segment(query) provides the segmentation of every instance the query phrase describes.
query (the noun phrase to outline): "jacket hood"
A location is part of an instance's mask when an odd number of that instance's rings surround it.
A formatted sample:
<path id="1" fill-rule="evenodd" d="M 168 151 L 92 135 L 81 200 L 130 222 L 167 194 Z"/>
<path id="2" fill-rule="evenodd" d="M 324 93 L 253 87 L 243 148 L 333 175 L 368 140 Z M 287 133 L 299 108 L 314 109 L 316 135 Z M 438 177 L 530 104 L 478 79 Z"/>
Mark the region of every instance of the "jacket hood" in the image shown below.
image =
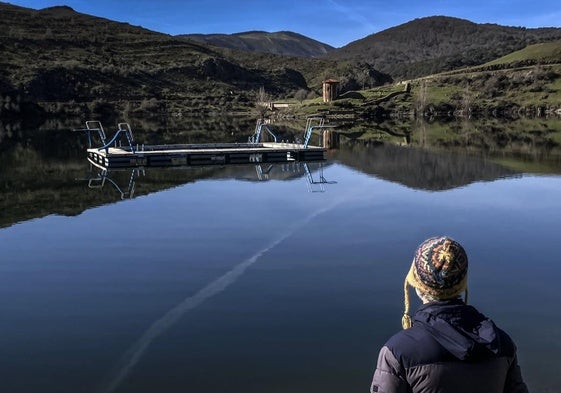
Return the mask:
<path id="1" fill-rule="evenodd" d="M 494 322 L 477 311 L 474 307 L 467 305 L 459 299 L 433 302 L 422 305 L 413 317 L 415 322 L 423 325 L 436 341 L 457 358 L 461 360 L 478 360 L 498 356 L 500 349 L 500 333 Z"/>

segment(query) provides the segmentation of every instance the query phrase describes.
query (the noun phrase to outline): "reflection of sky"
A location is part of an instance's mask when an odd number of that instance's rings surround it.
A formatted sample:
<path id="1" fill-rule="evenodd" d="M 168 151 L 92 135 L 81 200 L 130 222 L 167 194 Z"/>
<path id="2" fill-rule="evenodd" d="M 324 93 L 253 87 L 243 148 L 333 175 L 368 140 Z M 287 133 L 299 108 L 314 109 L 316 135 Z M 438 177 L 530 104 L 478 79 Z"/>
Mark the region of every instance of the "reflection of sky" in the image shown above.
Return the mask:
<path id="1" fill-rule="evenodd" d="M 223 390 L 218 380 L 228 380 L 232 391 L 245 391 L 244 367 L 252 369 L 255 379 L 278 371 L 285 378 L 287 391 L 299 386 L 298 371 L 306 369 L 313 383 L 328 392 L 343 384 L 358 390 L 369 377 L 377 348 L 399 325 L 403 279 L 415 247 L 429 235 L 448 234 L 462 242 L 470 257 L 470 298 L 517 339 L 525 372 L 533 386 L 559 386 L 561 382 L 552 368 L 555 363 L 538 349 L 551 345 L 550 356 L 559 358 L 561 320 L 550 311 L 561 299 L 556 283 L 561 271 L 558 262 L 558 224 L 561 220 L 561 177 L 525 177 L 470 184 L 461 188 L 438 192 L 418 191 L 357 172 L 338 164 L 324 168 L 324 178 L 338 183 L 327 185 L 325 193 L 309 193 L 305 178 L 283 181 L 253 182 L 229 180 L 207 180 L 89 210 L 76 217 L 49 216 L 0 230 L 0 308 L 2 312 L 0 345 L 14 361 L 0 372 L 0 377 L 14 391 L 47 391 L 37 381 L 55 379 L 66 383 L 61 392 L 97 386 L 124 354 L 154 323 L 202 289 L 258 254 L 254 262 L 221 292 L 214 294 L 169 326 L 153 340 L 122 385 L 147 390 L 170 369 L 180 370 L 174 385 Z M 332 358 L 345 357 L 345 364 L 329 363 Z M 331 356 L 322 356 L 327 339 Z M 307 364 L 318 365 L 309 371 Z"/>

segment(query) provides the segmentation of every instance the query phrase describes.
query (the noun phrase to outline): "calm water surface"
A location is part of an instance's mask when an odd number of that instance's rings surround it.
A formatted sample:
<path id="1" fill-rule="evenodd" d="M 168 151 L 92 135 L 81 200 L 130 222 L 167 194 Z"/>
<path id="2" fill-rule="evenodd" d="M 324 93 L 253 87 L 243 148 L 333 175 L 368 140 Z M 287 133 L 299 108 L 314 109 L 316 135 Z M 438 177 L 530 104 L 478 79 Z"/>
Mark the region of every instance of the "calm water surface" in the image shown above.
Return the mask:
<path id="1" fill-rule="evenodd" d="M 470 257 L 470 301 L 511 334 L 517 343 L 523 373 L 533 393 L 561 391 L 558 368 L 561 355 L 560 268 L 561 166 L 554 163 L 547 175 L 531 173 L 492 160 L 422 152 L 409 148 L 351 147 L 332 154 L 324 165 L 310 164 L 310 178 L 302 165 L 169 170 L 148 169 L 142 173 L 114 172 L 105 181 L 80 160 L 68 176 L 54 166 L 48 174 L 19 176 L 20 190 L 7 189 L 15 182 L 13 171 L 3 167 L 3 227 L 0 231 L 0 322 L 2 357 L 0 371 L 0 392 L 187 392 L 367 392 L 379 348 L 399 328 L 403 305 L 403 281 L 416 246 L 428 236 L 447 234 L 462 242 Z M 32 216 L 12 217 L 7 211 L 23 204 L 32 210 L 42 203 L 53 207 Z M 33 177 L 25 183 L 21 176 Z"/>

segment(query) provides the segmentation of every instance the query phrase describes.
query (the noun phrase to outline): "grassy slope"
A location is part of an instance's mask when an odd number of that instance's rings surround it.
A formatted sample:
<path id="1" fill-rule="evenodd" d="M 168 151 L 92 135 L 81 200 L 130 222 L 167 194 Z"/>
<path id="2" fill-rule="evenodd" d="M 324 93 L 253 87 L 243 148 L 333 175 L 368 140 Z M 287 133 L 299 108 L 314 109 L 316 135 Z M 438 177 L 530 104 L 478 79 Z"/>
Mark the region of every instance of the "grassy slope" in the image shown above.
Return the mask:
<path id="1" fill-rule="evenodd" d="M 414 82 L 417 87 L 426 82 L 429 90 L 428 95 L 432 103 L 449 102 L 461 105 L 463 100 L 467 100 L 472 107 L 491 107 L 502 104 L 523 107 L 544 107 L 561 108 L 561 41 L 531 45 L 483 65 L 431 76 Z"/>
<path id="2" fill-rule="evenodd" d="M 557 41 L 555 42 L 541 43 L 532 45 L 520 50 L 511 53 L 507 55 L 487 63 L 483 66 L 488 66 L 506 64 L 514 64 L 520 62 L 529 61 L 542 62 L 547 63 L 552 62 L 557 63 L 561 61 L 561 41 Z"/>
<path id="3" fill-rule="evenodd" d="M 557 109 L 561 107 L 561 41 L 549 43 L 533 45 L 483 65 L 433 75 L 409 81 L 412 88 L 409 97 L 399 96 L 382 105 L 403 112 L 412 112 L 414 105 L 431 106 L 451 105 L 455 111 L 468 106 L 475 110 L 493 110 L 493 108 L 513 106 L 532 109 L 538 107 Z M 361 101 L 341 99 L 330 106 L 344 106 L 347 102 L 356 109 L 359 105 L 404 88 L 402 83 L 358 92 L 366 98 Z M 425 98 L 421 98 L 423 86 L 426 90 Z M 318 104 L 310 102 L 310 105 Z"/>

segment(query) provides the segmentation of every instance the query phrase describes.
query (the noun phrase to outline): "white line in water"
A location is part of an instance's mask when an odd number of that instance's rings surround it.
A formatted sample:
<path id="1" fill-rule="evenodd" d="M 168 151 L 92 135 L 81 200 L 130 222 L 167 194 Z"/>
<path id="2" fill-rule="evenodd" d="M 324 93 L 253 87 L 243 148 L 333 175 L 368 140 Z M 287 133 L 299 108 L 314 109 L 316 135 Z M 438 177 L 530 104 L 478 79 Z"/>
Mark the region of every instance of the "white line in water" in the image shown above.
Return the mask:
<path id="1" fill-rule="evenodd" d="M 267 246 L 260 250 L 255 254 L 204 287 L 195 294 L 186 298 L 153 323 L 135 343 L 130 347 L 102 385 L 101 389 L 98 389 L 99 392 L 108 393 L 114 392 L 124 379 L 129 375 L 133 368 L 138 362 L 152 341 L 163 333 L 173 325 L 188 312 L 196 308 L 210 298 L 222 292 L 239 279 L 247 269 L 257 261 L 263 255 L 275 247 L 313 219 L 319 215 L 324 213 L 334 208 L 340 202 L 336 202 L 311 214 L 295 225 Z"/>

